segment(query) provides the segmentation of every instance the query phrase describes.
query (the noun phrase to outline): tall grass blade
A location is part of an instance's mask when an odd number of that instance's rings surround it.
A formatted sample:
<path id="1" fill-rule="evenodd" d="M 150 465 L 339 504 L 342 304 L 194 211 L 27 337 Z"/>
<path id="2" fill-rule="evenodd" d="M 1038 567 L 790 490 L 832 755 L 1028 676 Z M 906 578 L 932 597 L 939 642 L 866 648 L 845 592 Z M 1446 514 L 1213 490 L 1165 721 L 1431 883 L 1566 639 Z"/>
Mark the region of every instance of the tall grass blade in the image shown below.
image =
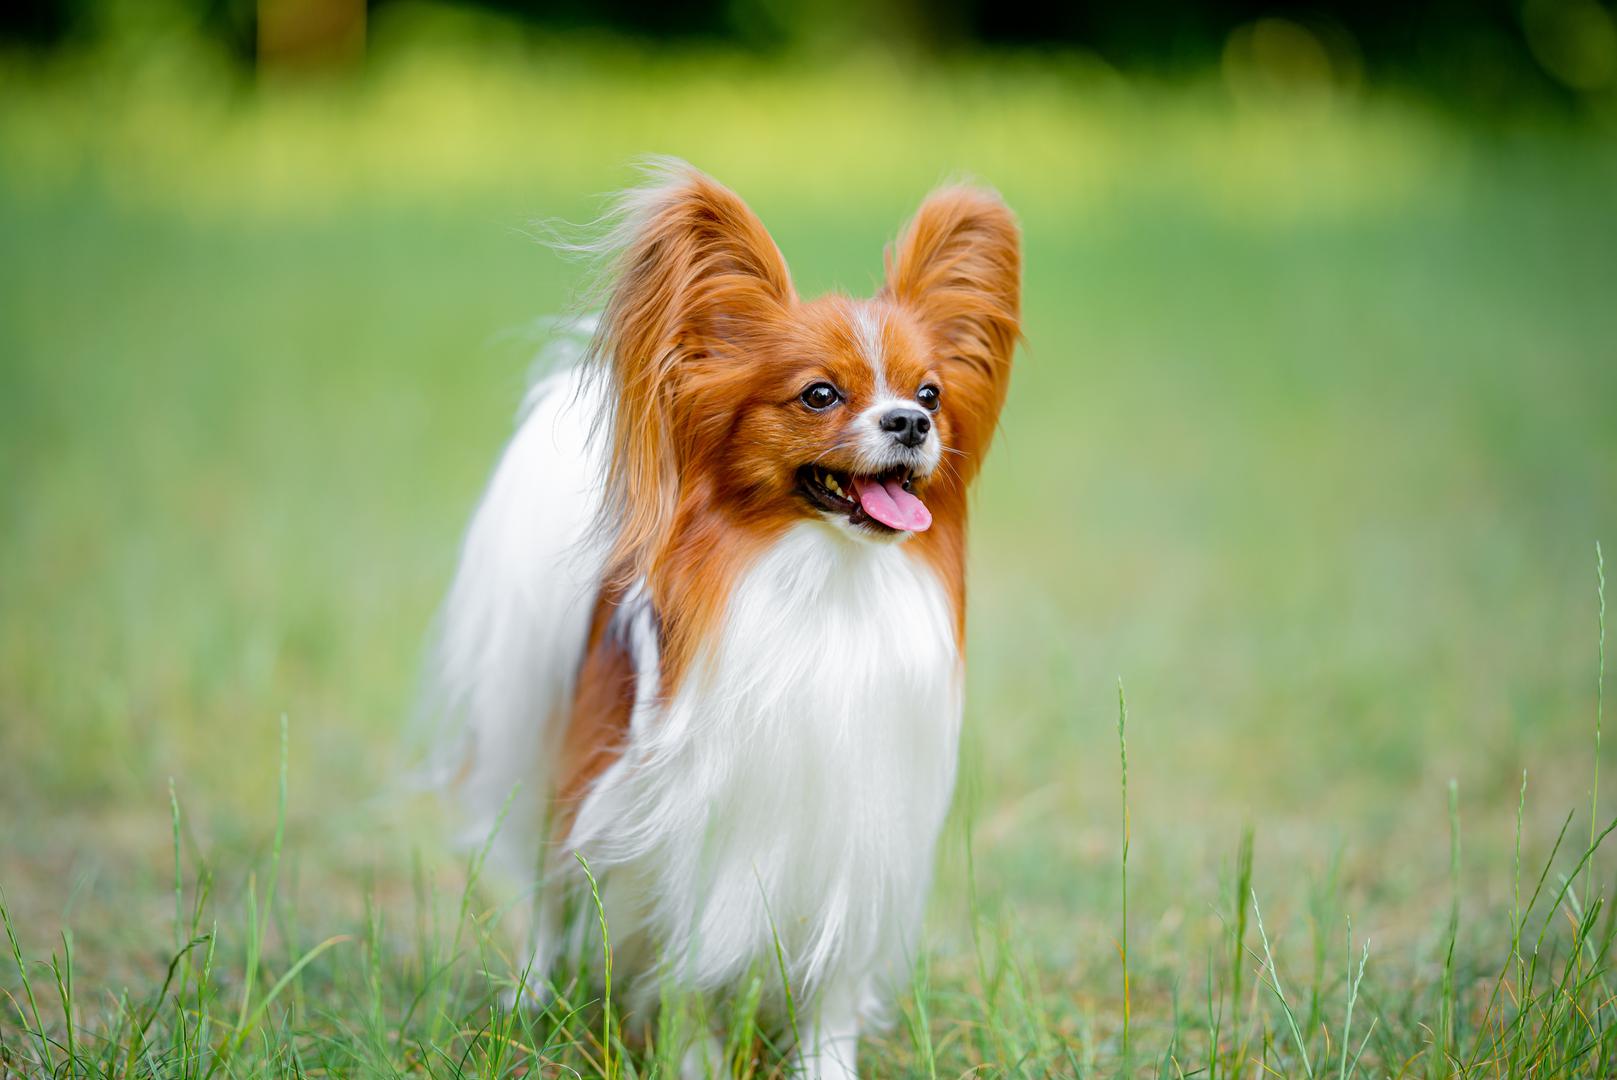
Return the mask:
<path id="1" fill-rule="evenodd" d="M 185 938 L 184 930 L 181 827 L 180 814 L 174 779 L 170 777 L 168 783 L 173 854 L 173 885 L 175 909 L 174 944 L 177 949 L 181 946 Z"/>
<path id="2" fill-rule="evenodd" d="M 1270 988 L 1280 1004 L 1303 1066 L 1305 1075 L 1312 1078 L 1314 1073 L 1303 1037 L 1295 1016 L 1285 996 L 1264 926 L 1255 891 L 1251 897 L 1255 924 L 1263 947 L 1265 960 L 1268 972 Z"/>
<path id="3" fill-rule="evenodd" d="M 76 1074 L 79 1062 L 75 1028 L 75 1006 L 73 986 L 73 966 L 72 937 L 70 932 L 64 930 L 60 933 L 63 944 L 63 957 L 60 961 L 53 953 L 51 963 L 52 972 L 63 1014 L 67 1076 L 71 1078 Z"/>
<path id="4" fill-rule="evenodd" d="M 351 939 L 349 935 L 336 935 L 317 944 L 296 961 L 255 1007 L 244 1028 L 237 1031 L 234 1038 L 234 1045 L 238 1048 L 255 1028 L 267 1010 L 275 1000 L 296 978 L 301 971 L 320 955 L 335 946 Z"/>
<path id="5" fill-rule="evenodd" d="M 280 740 L 277 817 L 272 849 L 270 874 L 266 885 L 264 906 L 261 916 L 257 906 L 255 889 L 250 883 L 248 895 L 249 918 L 243 986 L 236 1027 L 239 1036 L 229 1045 L 238 1049 L 245 1032 L 251 1029 L 248 1019 L 263 945 L 263 930 L 272 917 L 285 825 L 287 800 L 288 719 L 283 715 L 280 722 Z"/>
<path id="6" fill-rule="evenodd" d="M 1254 831 L 1251 825 L 1245 825 L 1242 830 L 1237 857 L 1233 913 L 1234 927 L 1230 953 L 1231 1013 L 1231 1031 L 1234 1041 L 1230 1066 L 1233 1080 L 1239 1080 L 1244 1068 L 1246 1052 L 1246 1039 L 1242 1012 L 1243 980 L 1246 963 L 1245 935 L 1247 931 L 1248 920 L 1246 899 L 1252 892 Z"/>
<path id="7" fill-rule="evenodd" d="M 773 950 L 783 994 L 790 1032 L 794 1046 L 802 1047 L 798 1022 L 795 996 L 791 987 L 785 951 L 761 877 L 755 866 L 754 871 L 770 930 Z"/>
<path id="8" fill-rule="evenodd" d="M 1457 781 L 1451 777 L 1448 787 L 1448 812 L 1450 828 L 1450 872 L 1451 902 L 1447 933 L 1447 947 L 1444 961 L 1441 992 L 1440 1053 L 1444 1063 L 1452 1061 L 1457 1051 L 1458 1028 L 1457 1013 L 1457 989 L 1455 979 L 1455 955 L 1459 924 L 1460 882 L 1460 830 Z M 1433 1065 L 1437 1064 L 1439 1058 L 1433 1057 Z"/>
<path id="9" fill-rule="evenodd" d="M 602 1074 L 609 1080 L 615 1075 L 612 1048 L 613 1017 L 612 1010 L 612 953 L 607 921 L 597 882 L 584 855 L 576 850 L 574 855 L 587 879 L 602 938 L 604 974 L 602 1053 Z"/>
<path id="10" fill-rule="evenodd" d="M 1349 1080 L 1350 1072 L 1349 1052 L 1353 1016 L 1370 951 L 1370 943 L 1368 939 L 1364 942 L 1356 975 L 1353 970 L 1353 939 L 1351 917 L 1347 922 L 1347 995 L 1341 1042 L 1341 1059 L 1339 1071 L 1339 1080 Z"/>
<path id="11" fill-rule="evenodd" d="M 1590 838 L 1593 843 L 1598 823 L 1598 799 L 1603 709 L 1605 622 L 1605 582 L 1603 552 L 1598 539 L 1595 544 L 1597 580 L 1597 621 L 1598 625 L 1597 658 L 1596 714 L 1594 732 L 1594 751 L 1591 793 Z M 1590 894 L 1589 880 L 1592 872 L 1592 862 L 1585 872 L 1585 893 Z"/>
<path id="12" fill-rule="evenodd" d="M 921 1056 L 921 1072 L 930 1080 L 937 1080 L 938 1075 L 935 1046 L 931 1034 L 931 1023 L 926 1001 L 930 988 L 930 973 L 924 950 L 917 959 L 915 972 L 912 980 L 914 1011 L 910 1024 L 912 1041 Z"/>
<path id="13" fill-rule="evenodd" d="M 1130 843 L 1130 826 L 1128 796 L 1128 766 L 1126 742 L 1127 709 L 1123 681 L 1118 677 L 1118 712 L 1117 727 L 1120 755 L 1121 777 L 1121 922 L 1120 949 L 1123 997 L 1122 1010 L 1121 1055 L 1123 1070 L 1127 1072 L 1130 1056 L 1131 995 L 1128 946 L 1128 862 Z"/>
<path id="14" fill-rule="evenodd" d="M 3 888 L 0 888 L 0 922 L 3 922 L 30 1012 L 34 1033 L 40 1045 L 40 1059 L 49 1074 L 55 1072 L 55 1064 L 50 1041 L 41 1020 L 37 1003 L 19 942 L 15 932 Z"/>

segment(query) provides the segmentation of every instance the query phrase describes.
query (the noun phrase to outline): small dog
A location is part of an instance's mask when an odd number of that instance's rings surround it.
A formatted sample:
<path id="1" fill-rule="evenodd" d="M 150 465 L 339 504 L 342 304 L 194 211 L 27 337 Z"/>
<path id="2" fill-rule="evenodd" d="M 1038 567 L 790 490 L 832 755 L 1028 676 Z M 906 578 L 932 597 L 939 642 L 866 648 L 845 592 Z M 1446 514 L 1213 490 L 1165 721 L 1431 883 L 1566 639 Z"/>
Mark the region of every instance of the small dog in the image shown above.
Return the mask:
<path id="1" fill-rule="evenodd" d="M 962 698 L 967 493 L 997 425 L 1020 332 L 1020 234 L 1013 215 L 992 191 L 950 186 L 930 195 L 888 255 L 886 281 L 873 299 L 799 298 L 770 234 L 737 195 L 691 167 L 666 160 L 620 202 L 600 320 L 577 362 L 537 384 L 471 524 L 441 622 L 436 675 L 460 748 L 442 764 L 478 835 L 487 836 L 505 813 L 492 853 L 536 897 L 529 979 L 540 982 L 598 926 L 581 859 L 598 885 L 621 1002 L 649 1014 L 669 988 L 724 999 L 763 971 L 764 1010 L 784 1022 L 787 993 L 801 1021 L 796 1064 L 812 1077 L 853 1076 L 860 1027 L 879 1022 L 910 971 L 940 828 L 954 788 Z"/>

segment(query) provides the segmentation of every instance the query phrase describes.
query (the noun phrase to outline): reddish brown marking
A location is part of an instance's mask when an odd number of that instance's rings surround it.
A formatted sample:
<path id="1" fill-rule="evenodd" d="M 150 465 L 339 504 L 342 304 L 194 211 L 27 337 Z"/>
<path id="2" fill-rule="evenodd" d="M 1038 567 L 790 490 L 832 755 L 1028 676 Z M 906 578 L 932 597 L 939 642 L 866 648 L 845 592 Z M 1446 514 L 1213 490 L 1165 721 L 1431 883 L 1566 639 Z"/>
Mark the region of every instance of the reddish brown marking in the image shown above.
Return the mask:
<path id="1" fill-rule="evenodd" d="M 552 824 L 558 836 L 566 835 L 580 803 L 597 777 L 621 754 L 635 697 L 635 673 L 632 659 L 610 625 L 622 593 L 612 590 L 603 592 L 593 612 L 587 650 L 582 664 L 554 778 L 556 806 Z"/>
<path id="2" fill-rule="evenodd" d="M 996 194 L 967 187 L 950 187 L 930 194 L 887 257 L 887 283 L 877 298 L 893 300 L 919 326 L 927 343 L 924 352 L 942 364 L 944 389 L 938 422 L 945 446 L 951 448 L 924 493 L 935 524 L 909 544 L 936 569 L 954 598 L 958 640 L 964 645 L 966 495 L 992 439 L 1007 392 L 1015 347 L 1020 338 L 1021 236 L 1013 215 Z"/>
<path id="3" fill-rule="evenodd" d="M 644 580 L 661 622 L 660 693 L 671 697 L 718 626 L 737 579 L 763 550 L 795 523 L 817 515 L 797 491 L 797 470 L 809 462 L 851 472 L 850 423 L 876 398 L 876 376 L 858 333 L 857 311 L 866 304 L 881 314 L 883 365 L 889 394 L 911 396 L 928 380 L 943 389 L 935 426 L 947 450 L 935 474 L 915 488 L 933 514 L 933 528 L 912 538 L 903 550 L 933 567 L 954 605 L 957 640 L 963 643 L 967 491 L 994 433 L 1019 335 L 1020 241 L 1014 218 L 995 194 L 969 188 L 946 188 L 927 198 L 889 255 L 887 284 L 870 302 L 835 295 L 800 303 L 780 254 L 761 223 L 735 194 L 691 169 L 647 196 L 637 231 L 623 254 L 598 341 L 616 402 L 608 487 L 616 540 L 567 729 L 557 791 L 564 808 L 574 806 L 624 746 L 634 693 L 633 662 L 607 627 L 616 600 L 632 582 Z M 846 397 L 842 406 L 816 414 L 797 401 L 804 387 L 824 378 Z"/>

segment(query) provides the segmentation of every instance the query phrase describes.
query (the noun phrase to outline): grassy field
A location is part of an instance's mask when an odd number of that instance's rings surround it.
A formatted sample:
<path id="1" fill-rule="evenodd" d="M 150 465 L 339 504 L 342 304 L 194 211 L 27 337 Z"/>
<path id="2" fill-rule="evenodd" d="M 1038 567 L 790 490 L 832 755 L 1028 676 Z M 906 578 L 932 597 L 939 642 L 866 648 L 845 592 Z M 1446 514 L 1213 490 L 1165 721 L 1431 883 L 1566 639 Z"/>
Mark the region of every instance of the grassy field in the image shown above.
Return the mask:
<path id="1" fill-rule="evenodd" d="M 434 807 L 401 784 L 420 650 L 467 515 L 511 421 L 542 317 L 567 306 L 575 271 L 530 239 L 534 218 L 584 219 L 642 153 L 681 154 L 740 189 L 774 230 L 804 291 L 872 288 L 883 244 L 934 181 L 964 172 L 1000 186 L 1027 230 L 1027 343 L 975 510 L 965 766 L 916 987 L 896 1028 L 863 1047 L 872 1075 L 1601 1076 L 1616 1071 L 1611 852 L 1581 858 L 1617 810 L 1617 761 L 1598 749 L 1598 540 L 1617 546 L 1617 152 L 1609 132 L 1551 122 L 1480 129 L 1391 90 L 1235 100 L 1219 80 L 1141 84 L 1075 60 L 975 60 L 945 71 L 869 53 L 818 66 L 497 37 L 473 25 L 429 49 L 414 26 L 381 24 L 373 67 L 351 81 L 244 84 L 191 47 L 0 63 L 0 883 L 16 961 L 0 968 L 0 1075 L 652 1075 L 671 1044 L 604 1046 L 601 1002 L 582 991 L 541 1016 L 504 1014 L 497 999 L 515 972 L 496 894 L 467 883 L 476 861 L 445 847 Z M 780 1068 L 739 1003 L 731 1051 L 740 1075 Z M 1119 679 L 1127 700 L 1127 788 L 1121 786 Z"/>

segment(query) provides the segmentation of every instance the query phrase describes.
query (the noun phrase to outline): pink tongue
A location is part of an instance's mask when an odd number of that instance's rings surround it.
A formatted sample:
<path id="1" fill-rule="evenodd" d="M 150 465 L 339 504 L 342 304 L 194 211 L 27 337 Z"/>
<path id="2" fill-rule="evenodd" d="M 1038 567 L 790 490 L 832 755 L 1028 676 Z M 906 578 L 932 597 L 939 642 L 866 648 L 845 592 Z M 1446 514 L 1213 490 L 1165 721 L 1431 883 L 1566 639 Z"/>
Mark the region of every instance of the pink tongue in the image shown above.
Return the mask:
<path id="1" fill-rule="evenodd" d="M 889 479 L 884 482 L 857 476 L 853 483 L 859 502 L 866 513 L 872 518 L 891 528 L 902 531 L 920 532 L 928 529 L 932 521 L 931 513 L 918 497 L 903 488 L 897 479 Z"/>

